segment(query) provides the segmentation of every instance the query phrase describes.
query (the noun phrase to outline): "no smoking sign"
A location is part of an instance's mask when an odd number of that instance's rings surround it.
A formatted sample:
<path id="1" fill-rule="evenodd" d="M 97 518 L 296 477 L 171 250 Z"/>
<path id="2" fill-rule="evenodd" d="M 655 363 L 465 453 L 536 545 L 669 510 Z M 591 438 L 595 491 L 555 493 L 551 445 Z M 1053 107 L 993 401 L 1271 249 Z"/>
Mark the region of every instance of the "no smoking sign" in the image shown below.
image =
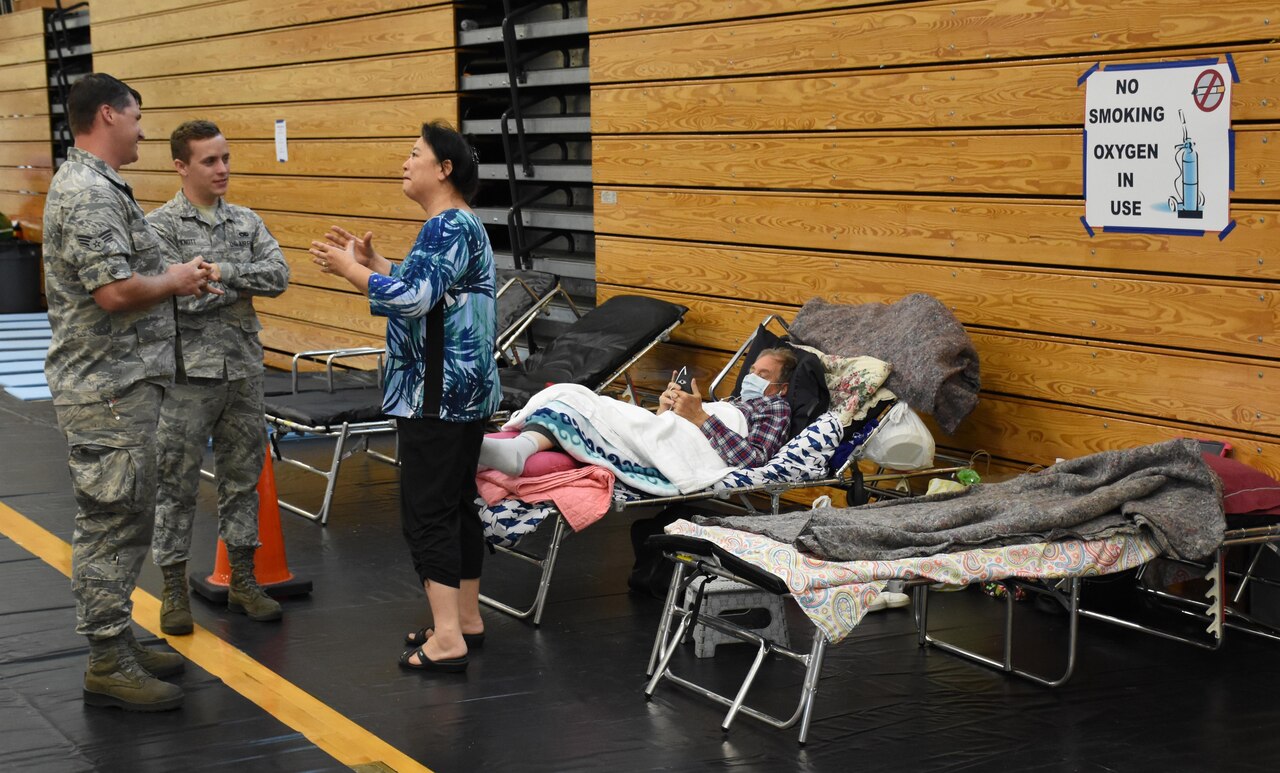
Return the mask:
<path id="1" fill-rule="evenodd" d="M 1086 83 L 1086 110 L 1084 130 L 1085 227 L 1115 231 L 1194 234 L 1228 229 L 1232 155 L 1230 141 L 1230 105 L 1233 71 L 1229 61 L 1201 60 L 1118 65 L 1091 70 L 1082 80 Z"/>
<path id="2" fill-rule="evenodd" d="M 1210 69 L 1202 72 L 1196 80 L 1193 90 L 1193 99 L 1197 108 L 1204 112 L 1212 112 L 1223 103 L 1226 92 L 1226 83 L 1221 73 L 1214 69 Z"/>

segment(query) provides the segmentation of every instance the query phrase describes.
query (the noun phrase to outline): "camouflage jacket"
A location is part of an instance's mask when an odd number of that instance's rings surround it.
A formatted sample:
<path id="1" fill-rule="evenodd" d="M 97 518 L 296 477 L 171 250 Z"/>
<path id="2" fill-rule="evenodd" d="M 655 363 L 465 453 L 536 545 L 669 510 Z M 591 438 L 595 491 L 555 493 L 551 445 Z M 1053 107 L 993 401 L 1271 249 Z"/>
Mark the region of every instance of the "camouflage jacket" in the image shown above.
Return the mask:
<path id="1" fill-rule="evenodd" d="M 155 275 L 164 273 L 163 247 L 134 198 L 130 187 L 106 162 L 79 148 L 70 148 L 67 159 L 53 177 L 45 203 L 43 243 L 46 291 L 52 335 L 45 369 L 55 404 L 84 404 L 112 398 L 142 379 L 169 384 L 175 371 L 175 332 L 173 303 L 169 299 L 142 310 L 109 313 L 97 304 L 91 294 L 100 287 L 138 274 Z"/>
<path id="2" fill-rule="evenodd" d="M 246 208 L 232 205 L 219 198 L 210 224 L 180 190 L 171 200 L 146 216 L 168 249 L 166 260 L 183 263 L 198 255 L 219 265 L 224 296 L 210 294 L 200 298 L 184 297 L 177 300 L 181 361 L 187 377 L 241 379 L 263 370 L 263 351 L 257 332 L 262 329 L 250 296 L 277 296 L 286 289 L 290 271 L 277 242 L 258 215 Z"/>

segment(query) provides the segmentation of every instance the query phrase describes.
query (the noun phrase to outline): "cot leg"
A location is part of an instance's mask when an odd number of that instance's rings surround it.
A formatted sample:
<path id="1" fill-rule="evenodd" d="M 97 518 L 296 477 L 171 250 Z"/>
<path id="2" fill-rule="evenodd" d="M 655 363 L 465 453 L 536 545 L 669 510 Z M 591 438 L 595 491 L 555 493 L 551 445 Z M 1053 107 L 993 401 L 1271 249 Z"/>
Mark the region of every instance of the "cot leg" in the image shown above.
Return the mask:
<path id="1" fill-rule="evenodd" d="M 1006 672 L 1014 672 L 1012 651 L 1013 649 L 1013 632 L 1014 608 L 1016 589 L 1011 583 L 1001 582 L 1001 586 L 1005 589 L 1004 653 L 1004 662 L 1003 667 Z"/>
<path id="2" fill-rule="evenodd" d="M 691 620 L 691 616 L 684 616 L 681 621 L 675 633 L 669 641 L 665 643 L 660 660 L 655 669 L 650 680 L 647 684 L 644 692 L 646 699 L 651 698 L 656 689 L 657 684 L 666 672 L 670 661 L 686 632 Z"/>
<path id="3" fill-rule="evenodd" d="M 929 588 L 927 584 L 916 585 L 913 591 L 913 609 L 916 617 L 918 646 L 923 647 L 929 644 L 927 631 Z"/>
<path id="4" fill-rule="evenodd" d="M 816 631 L 802 688 L 802 716 L 798 742 L 802 745 L 806 743 L 811 720 L 812 712 L 816 697 L 818 682 L 825 654 L 826 638 L 821 631 Z"/>
<path id="5" fill-rule="evenodd" d="M 748 692 L 769 650 L 768 644 L 764 641 L 760 641 L 757 654 L 740 688 L 731 704 L 728 712 L 721 726 L 722 730 L 727 732 L 733 720 L 744 704 Z"/>
<path id="6" fill-rule="evenodd" d="M 565 521 L 562 515 L 558 514 L 547 555 L 544 559 L 534 604 L 535 613 L 533 619 L 533 625 L 539 626 L 542 617 L 552 575 L 565 530 Z"/>
<path id="7" fill-rule="evenodd" d="M 653 645 L 647 668 L 646 675 L 650 677 L 653 673 L 660 652 L 666 647 L 667 637 L 671 629 L 671 622 L 674 617 L 674 611 L 680 588 L 687 566 L 682 562 L 675 562 L 675 567 L 664 604 L 660 626 Z"/>
<path id="8" fill-rule="evenodd" d="M 522 620 L 531 618 L 534 625 L 539 625 L 545 604 L 558 553 L 562 542 L 566 535 L 565 527 L 566 523 L 558 512 L 555 516 L 555 524 L 546 554 L 540 557 L 522 551 L 515 547 L 509 548 L 497 546 L 498 551 L 539 567 L 540 573 L 534 600 L 528 609 L 521 610 L 483 594 L 479 598 L 480 603 Z"/>
<path id="9" fill-rule="evenodd" d="M 336 481 L 349 433 L 349 425 L 345 421 L 336 443 L 331 467 L 325 475 L 327 481 L 324 495 L 319 512 L 319 521 L 321 525 L 326 525 L 336 485 Z"/>
<path id="10" fill-rule="evenodd" d="M 1265 550 L 1269 548 L 1274 551 L 1280 552 L 1274 543 L 1269 543 L 1260 546 L 1243 574 L 1239 585 L 1232 599 L 1232 604 L 1238 604 L 1241 600 L 1246 589 L 1253 576 L 1255 569 Z M 1219 560 L 1221 562 L 1224 556 L 1225 551 L 1220 551 Z"/>

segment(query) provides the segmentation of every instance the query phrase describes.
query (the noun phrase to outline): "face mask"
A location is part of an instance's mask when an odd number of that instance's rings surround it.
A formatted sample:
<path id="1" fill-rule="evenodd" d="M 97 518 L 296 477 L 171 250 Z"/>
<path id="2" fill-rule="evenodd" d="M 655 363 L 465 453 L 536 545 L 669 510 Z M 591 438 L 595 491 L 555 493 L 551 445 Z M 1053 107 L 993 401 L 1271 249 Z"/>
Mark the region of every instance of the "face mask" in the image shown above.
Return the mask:
<path id="1" fill-rule="evenodd" d="M 753 373 L 749 373 L 744 378 L 741 386 L 740 393 L 741 399 L 756 399 L 764 396 L 764 392 L 772 384 L 764 378 Z"/>

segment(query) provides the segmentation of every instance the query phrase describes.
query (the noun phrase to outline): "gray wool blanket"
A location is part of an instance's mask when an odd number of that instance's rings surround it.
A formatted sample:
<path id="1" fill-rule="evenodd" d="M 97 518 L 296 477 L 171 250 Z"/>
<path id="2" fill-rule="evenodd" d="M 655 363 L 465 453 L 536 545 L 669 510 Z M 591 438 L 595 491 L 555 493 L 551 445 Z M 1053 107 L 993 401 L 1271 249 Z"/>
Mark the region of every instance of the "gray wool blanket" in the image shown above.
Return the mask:
<path id="1" fill-rule="evenodd" d="M 1001 483 L 977 485 L 961 492 L 890 501 L 854 508 L 831 508 L 781 515 L 711 518 L 700 522 L 761 534 L 795 546 L 804 552 L 829 561 L 892 560 L 974 548 L 1052 541 L 1067 538 L 1095 539 L 1147 529 L 1165 554 L 1195 560 L 1215 551 L 1223 539 L 1225 524 L 1220 481 L 1202 459 L 1196 440 L 1182 439 L 1127 450 L 1104 452 L 1062 462 L 1048 469 Z"/>
<path id="2" fill-rule="evenodd" d="M 885 386 L 915 410 L 932 415 L 944 432 L 953 433 L 961 421 L 977 404 L 980 381 L 978 356 L 967 334 L 951 312 L 936 299 L 918 292 L 891 304 L 873 303 L 854 305 L 832 304 L 816 298 L 804 304 L 789 329 L 797 341 L 830 354 L 849 357 L 867 355 L 891 363 L 893 369 Z"/>

